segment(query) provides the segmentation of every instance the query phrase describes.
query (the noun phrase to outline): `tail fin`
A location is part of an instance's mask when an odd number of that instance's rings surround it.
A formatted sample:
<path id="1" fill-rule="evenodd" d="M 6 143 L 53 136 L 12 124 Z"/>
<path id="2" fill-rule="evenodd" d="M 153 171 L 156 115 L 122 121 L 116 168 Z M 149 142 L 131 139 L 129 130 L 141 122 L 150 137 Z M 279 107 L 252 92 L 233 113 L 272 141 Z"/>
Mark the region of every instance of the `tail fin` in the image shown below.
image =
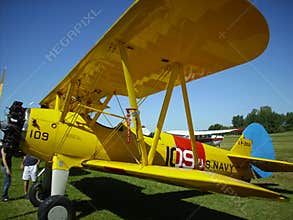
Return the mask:
<path id="1" fill-rule="evenodd" d="M 252 123 L 246 128 L 241 136 L 231 150 L 234 154 L 236 154 L 253 157 L 259 158 L 263 158 L 273 160 L 275 160 L 275 155 L 274 148 L 272 142 L 272 140 L 267 132 L 261 124 L 257 123 Z M 268 177 L 272 175 L 272 172 L 266 172 L 260 169 L 253 165 L 250 165 L 251 167 L 259 178 L 263 178 Z"/>
<path id="2" fill-rule="evenodd" d="M 250 139 L 246 139 L 243 132 L 239 139 L 237 141 L 232 148 L 231 151 L 234 154 L 242 155 L 246 156 L 250 156 L 251 154 L 252 145 L 252 141 Z"/>

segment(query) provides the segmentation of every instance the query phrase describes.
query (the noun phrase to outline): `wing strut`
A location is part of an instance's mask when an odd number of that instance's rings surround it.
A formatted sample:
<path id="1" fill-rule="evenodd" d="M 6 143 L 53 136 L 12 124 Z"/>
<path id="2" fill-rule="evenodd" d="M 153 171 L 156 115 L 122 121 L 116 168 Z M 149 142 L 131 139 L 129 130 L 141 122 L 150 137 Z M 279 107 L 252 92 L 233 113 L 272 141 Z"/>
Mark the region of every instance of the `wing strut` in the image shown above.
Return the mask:
<path id="1" fill-rule="evenodd" d="M 177 77 L 177 72 L 174 70 L 178 69 L 175 64 L 175 67 L 172 68 L 169 80 L 167 87 L 167 89 L 162 107 L 155 132 L 152 145 L 148 156 L 148 164 L 151 166 L 155 155 L 158 142 L 161 132 L 166 115 L 168 108 L 170 100 L 174 86 L 174 83 Z"/>
<path id="2" fill-rule="evenodd" d="M 55 105 L 54 109 L 57 111 L 59 111 L 60 102 L 60 98 L 58 93 L 56 94 Z"/>
<path id="3" fill-rule="evenodd" d="M 146 166 L 148 162 L 146 148 L 143 136 L 142 127 L 139 114 L 138 107 L 136 100 L 136 96 L 131 76 L 129 68 L 129 64 L 127 58 L 127 53 L 124 46 L 120 43 L 119 42 L 119 47 L 124 76 L 126 84 L 127 90 L 128 95 L 131 109 L 136 109 L 136 113 L 134 118 L 135 122 L 134 121 L 135 127 L 137 132 L 139 149 L 140 149 L 142 158 L 142 166 Z"/>
<path id="4" fill-rule="evenodd" d="M 64 122 L 65 120 L 66 114 L 67 114 L 69 110 L 69 106 L 71 101 L 71 97 L 73 92 L 73 82 L 71 82 L 68 87 L 65 99 L 65 102 L 63 107 L 62 112 L 60 119 L 61 122 Z"/>
<path id="5" fill-rule="evenodd" d="M 107 105 L 111 99 L 113 95 L 111 94 L 112 95 L 108 95 L 102 104 L 102 111 L 97 111 L 93 119 L 90 124 L 90 126 L 93 126 L 95 124 L 99 117 L 103 112 L 104 108 L 106 108 Z"/>
<path id="6" fill-rule="evenodd" d="M 187 89 L 186 87 L 185 76 L 183 71 L 183 67 L 182 65 L 178 65 L 178 72 L 180 80 L 182 92 L 185 108 L 186 116 L 189 130 L 189 134 L 192 148 L 195 169 L 199 169 L 198 161 L 198 157 L 196 147 L 196 143 L 193 126 L 192 119 L 189 102 L 188 97 Z"/>

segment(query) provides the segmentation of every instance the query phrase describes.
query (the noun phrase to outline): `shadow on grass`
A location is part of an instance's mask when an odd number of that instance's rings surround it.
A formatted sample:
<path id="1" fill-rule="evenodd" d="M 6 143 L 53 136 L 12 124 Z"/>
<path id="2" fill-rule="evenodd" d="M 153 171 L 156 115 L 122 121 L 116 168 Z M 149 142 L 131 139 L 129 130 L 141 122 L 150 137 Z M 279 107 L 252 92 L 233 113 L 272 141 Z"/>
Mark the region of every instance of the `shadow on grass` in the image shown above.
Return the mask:
<path id="1" fill-rule="evenodd" d="M 74 206 L 77 212 L 81 212 L 78 217 L 79 219 L 99 210 L 107 210 L 124 219 L 202 219 L 200 218 L 209 219 L 241 219 L 241 218 L 194 204 L 181 199 L 197 196 L 204 195 L 203 193 L 193 190 L 189 190 L 154 194 L 150 195 L 145 194 L 142 192 L 143 188 L 138 187 L 132 184 L 110 178 L 100 178 L 96 177 L 94 178 L 85 178 L 79 181 L 73 182 L 71 184 L 83 193 L 92 199 L 90 200 L 74 201 Z"/>
<path id="2" fill-rule="evenodd" d="M 78 167 L 72 167 L 70 170 L 69 175 L 72 176 L 83 176 L 89 174 L 90 172 Z"/>
<path id="3" fill-rule="evenodd" d="M 17 200 L 24 199 L 24 195 L 20 196 L 11 198 L 9 198 L 9 201 L 13 201 Z"/>
<path id="4" fill-rule="evenodd" d="M 30 211 L 25 213 L 10 217 L 5 218 L 6 220 L 13 219 L 17 219 L 22 218 L 22 217 L 26 219 L 25 217 L 28 215 L 35 213 L 37 213 L 37 209 L 36 211 Z"/>
<path id="5" fill-rule="evenodd" d="M 293 191 L 291 190 L 284 189 L 278 188 L 275 187 L 280 185 L 279 184 L 271 183 L 254 183 L 254 184 L 267 189 L 280 193 L 289 194 L 293 194 Z"/>

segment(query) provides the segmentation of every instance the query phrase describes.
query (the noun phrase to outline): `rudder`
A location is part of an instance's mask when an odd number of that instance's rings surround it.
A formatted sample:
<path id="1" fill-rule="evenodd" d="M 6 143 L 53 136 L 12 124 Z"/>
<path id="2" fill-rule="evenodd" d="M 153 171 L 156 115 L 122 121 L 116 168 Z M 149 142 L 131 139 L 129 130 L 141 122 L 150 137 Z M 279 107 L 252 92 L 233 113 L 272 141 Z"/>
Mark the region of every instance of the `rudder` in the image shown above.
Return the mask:
<path id="1" fill-rule="evenodd" d="M 273 145 L 271 137 L 269 135 L 265 129 L 261 124 L 257 123 L 252 123 L 244 130 L 241 136 L 230 151 L 234 154 L 242 155 L 273 160 L 275 160 L 275 154 Z M 263 178 L 268 177 L 272 175 L 272 172 L 266 172 L 260 169 L 253 165 L 250 165 L 253 170 L 258 178 Z"/>

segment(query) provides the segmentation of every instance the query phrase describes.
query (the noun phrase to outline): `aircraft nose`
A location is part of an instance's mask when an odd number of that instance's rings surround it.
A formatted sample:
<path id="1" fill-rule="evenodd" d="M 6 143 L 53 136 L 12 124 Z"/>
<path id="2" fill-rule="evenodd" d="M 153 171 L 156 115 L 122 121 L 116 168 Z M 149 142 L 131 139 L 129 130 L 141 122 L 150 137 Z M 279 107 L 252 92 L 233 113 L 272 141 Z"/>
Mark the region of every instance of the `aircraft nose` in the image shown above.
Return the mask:
<path id="1" fill-rule="evenodd" d="M 7 122 L 1 122 L 1 129 L 4 133 L 3 142 L 2 140 L 3 147 L 5 150 L 10 152 L 16 155 L 19 151 L 20 147 L 19 148 L 22 138 L 22 132 L 26 119 L 26 114 L 27 110 L 26 109 L 22 107 L 22 102 L 16 101 L 15 100 L 11 106 L 10 106 L 8 115 L 7 116 Z"/>

